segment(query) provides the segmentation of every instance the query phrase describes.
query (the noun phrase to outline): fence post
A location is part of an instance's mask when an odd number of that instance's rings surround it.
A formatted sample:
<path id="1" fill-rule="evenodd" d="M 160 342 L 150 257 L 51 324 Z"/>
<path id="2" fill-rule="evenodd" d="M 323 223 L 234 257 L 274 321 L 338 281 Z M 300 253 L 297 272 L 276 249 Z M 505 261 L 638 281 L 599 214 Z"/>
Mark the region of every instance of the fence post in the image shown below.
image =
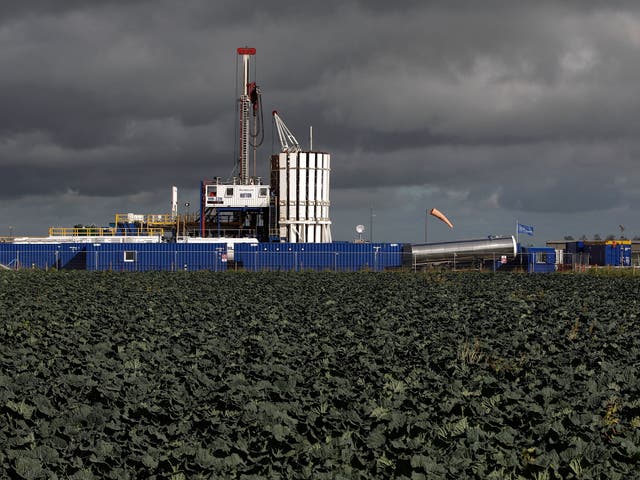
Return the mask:
<path id="1" fill-rule="evenodd" d="M 374 247 L 374 257 L 373 272 L 378 271 L 378 255 L 380 247 Z"/>

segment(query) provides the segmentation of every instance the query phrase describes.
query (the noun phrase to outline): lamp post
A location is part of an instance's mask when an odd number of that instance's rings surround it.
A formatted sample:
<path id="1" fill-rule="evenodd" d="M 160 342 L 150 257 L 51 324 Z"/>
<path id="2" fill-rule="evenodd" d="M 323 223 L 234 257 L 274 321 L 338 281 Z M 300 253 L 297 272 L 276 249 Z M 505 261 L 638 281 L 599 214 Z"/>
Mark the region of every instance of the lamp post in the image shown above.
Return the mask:
<path id="1" fill-rule="evenodd" d="M 185 213 L 183 223 L 183 235 L 186 237 L 188 233 L 187 230 L 187 224 L 189 213 L 189 208 L 190 204 L 189 202 L 185 202 L 184 204 L 185 208 Z"/>

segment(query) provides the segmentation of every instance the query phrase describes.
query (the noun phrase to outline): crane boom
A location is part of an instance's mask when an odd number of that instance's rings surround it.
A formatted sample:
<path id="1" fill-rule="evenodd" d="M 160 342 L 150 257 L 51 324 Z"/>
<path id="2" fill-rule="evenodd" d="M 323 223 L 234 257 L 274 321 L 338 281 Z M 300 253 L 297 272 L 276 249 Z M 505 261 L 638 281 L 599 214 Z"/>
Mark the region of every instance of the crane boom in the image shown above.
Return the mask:
<path id="1" fill-rule="evenodd" d="M 277 111 L 274 110 L 272 113 L 278 134 L 281 146 L 281 151 L 284 153 L 296 153 L 302 150 L 296 138 L 288 128 L 282 119 L 279 115 Z"/>

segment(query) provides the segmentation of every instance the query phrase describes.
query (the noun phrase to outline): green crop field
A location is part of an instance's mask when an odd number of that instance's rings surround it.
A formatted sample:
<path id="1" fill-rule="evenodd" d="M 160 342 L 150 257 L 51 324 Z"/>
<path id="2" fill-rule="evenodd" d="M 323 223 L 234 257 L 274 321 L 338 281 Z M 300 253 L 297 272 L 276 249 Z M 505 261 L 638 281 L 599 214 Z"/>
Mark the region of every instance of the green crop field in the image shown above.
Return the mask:
<path id="1" fill-rule="evenodd" d="M 579 275 L 537 275 L 462 273 L 149 273 L 33 272 L 0 272 L 0 478 L 53 479 L 199 478 L 418 479 L 640 479 L 640 278 Z"/>

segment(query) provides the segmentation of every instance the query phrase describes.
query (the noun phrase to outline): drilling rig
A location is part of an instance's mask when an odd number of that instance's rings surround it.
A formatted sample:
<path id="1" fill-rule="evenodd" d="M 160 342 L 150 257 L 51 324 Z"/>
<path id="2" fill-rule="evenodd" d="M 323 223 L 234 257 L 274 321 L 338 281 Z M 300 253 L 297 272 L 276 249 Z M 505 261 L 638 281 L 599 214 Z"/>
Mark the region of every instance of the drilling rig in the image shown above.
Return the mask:
<path id="1" fill-rule="evenodd" d="M 281 145 L 281 152 L 271 157 L 270 185 L 263 184 L 261 177 L 257 176 L 256 162 L 257 150 L 264 138 L 264 132 L 261 90 L 251 75 L 251 65 L 256 53 L 255 48 L 244 47 L 236 49 L 241 69 L 238 102 L 238 153 L 234 170 L 236 175 L 225 181 L 218 178 L 201 181 L 201 192 L 199 224 L 188 230 L 189 234 L 205 238 L 254 239 L 259 242 L 325 243 L 331 241 L 329 206 L 330 155 L 323 151 L 304 151 L 276 111 L 272 112 Z M 253 176 L 250 171 L 250 160 L 253 160 Z"/>
<path id="2" fill-rule="evenodd" d="M 257 150 L 264 138 L 264 133 L 261 92 L 255 80 L 251 78 L 251 65 L 256 53 L 256 48 L 243 47 L 236 50 L 242 68 L 238 102 L 238 154 L 234 168 L 235 175 L 223 182 L 220 177 L 201 181 L 199 232 L 193 232 L 204 238 L 210 237 L 221 238 L 253 238 L 264 243 L 270 240 L 269 230 L 270 186 L 262 184 L 262 179 L 257 175 L 256 162 Z M 250 171 L 250 158 L 251 154 L 253 158 L 253 176 Z"/>

